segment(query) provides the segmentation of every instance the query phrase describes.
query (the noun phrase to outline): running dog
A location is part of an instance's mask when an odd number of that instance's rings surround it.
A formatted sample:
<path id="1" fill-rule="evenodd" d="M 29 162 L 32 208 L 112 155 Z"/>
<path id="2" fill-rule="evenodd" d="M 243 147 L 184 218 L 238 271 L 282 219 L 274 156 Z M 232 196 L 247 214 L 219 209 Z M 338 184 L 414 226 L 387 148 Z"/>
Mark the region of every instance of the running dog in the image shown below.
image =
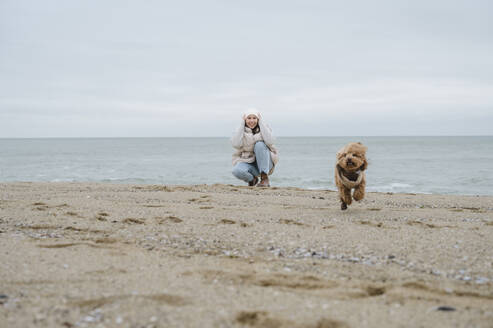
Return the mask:
<path id="1" fill-rule="evenodd" d="M 365 195 L 365 190 L 366 180 L 364 171 L 367 169 L 368 164 L 366 156 L 367 147 L 359 142 L 355 143 L 354 142 L 346 145 L 337 152 L 337 163 L 335 169 L 335 183 L 338 189 L 341 205 L 341 210 L 346 210 L 348 205 L 352 204 L 352 197 L 355 201 L 359 201 L 363 199 Z M 352 188 L 355 192 L 351 195 Z"/>

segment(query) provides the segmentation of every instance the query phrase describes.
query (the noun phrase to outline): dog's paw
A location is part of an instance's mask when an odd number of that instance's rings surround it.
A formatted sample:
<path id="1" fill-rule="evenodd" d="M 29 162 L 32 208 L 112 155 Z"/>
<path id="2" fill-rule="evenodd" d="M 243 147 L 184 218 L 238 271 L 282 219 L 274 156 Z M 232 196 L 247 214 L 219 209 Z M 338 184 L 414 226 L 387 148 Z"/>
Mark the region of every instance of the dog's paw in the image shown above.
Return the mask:
<path id="1" fill-rule="evenodd" d="M 353 199 L 356 201 L 360 201 L 364 198 L 365 194 L 365 191 L 364 190 L 356 189 L 354 193 L 353 194 Z"/>
<path id="2" fill-rule="evenodd" d="M 347 207 L 346 203 L 342 202 L 341 205 L 341 210 L 346 210 L 347 208 Z"/>

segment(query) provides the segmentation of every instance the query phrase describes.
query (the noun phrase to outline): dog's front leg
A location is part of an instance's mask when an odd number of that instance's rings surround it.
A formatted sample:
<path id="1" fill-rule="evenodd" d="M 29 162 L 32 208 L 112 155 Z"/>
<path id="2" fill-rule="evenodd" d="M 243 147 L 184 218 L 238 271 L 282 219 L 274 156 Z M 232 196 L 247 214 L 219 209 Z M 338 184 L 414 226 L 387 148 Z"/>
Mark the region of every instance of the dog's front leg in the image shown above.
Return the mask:
<path id="1" fill-rule="evenodd" d="M 351 194 L 351 189 L 350 189 L 343 187 L 339 189 L 339 192 L 341 204 L 341 210 L 343 210 L 347 209 L 347 205 L 349 205 L 352 203 Z"/>
<path id="2" fill-rule="evenodd" d="M 359 201 L 363 199 L 365 195 L 365 189 L 366 181 L 363 179 L 360 184 L 356 187 L 354 193 L 353 192 L 353 197 L 355 201 Z"/>

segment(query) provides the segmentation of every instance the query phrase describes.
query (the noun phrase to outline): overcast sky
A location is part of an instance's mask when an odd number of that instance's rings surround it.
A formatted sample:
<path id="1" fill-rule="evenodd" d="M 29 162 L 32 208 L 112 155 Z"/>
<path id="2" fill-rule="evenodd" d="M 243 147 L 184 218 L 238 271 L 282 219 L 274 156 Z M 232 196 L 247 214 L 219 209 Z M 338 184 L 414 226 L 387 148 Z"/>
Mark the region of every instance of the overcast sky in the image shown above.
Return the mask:
<path id="1" fill-rule="evenodd" d="M 157 137 L 180 136 L 229 136 L 239 123 L 242 111 L 250 107 L 258 108 L 277 136 L 466 135 L 493 135 L 493 0 L 390 0 L 386 1 L 272 0 L 183 0 L 177 1 L 155 0 L 0 0 L 0 137 Z"/>

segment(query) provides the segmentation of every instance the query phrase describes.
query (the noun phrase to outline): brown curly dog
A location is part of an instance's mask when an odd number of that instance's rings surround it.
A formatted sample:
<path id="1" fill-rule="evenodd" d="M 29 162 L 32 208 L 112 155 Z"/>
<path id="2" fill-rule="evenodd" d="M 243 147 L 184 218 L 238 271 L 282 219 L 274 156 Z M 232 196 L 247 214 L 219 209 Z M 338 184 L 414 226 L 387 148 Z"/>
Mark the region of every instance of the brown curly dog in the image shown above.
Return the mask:
<path id="1" fill-rule="evenodd" d="M 364 171 L 365 171 L 368 165 L 366 155 L 367 147 L 358 142 L 356 143 L 349 143 L 339 150 L 336 156 L 337 158 L 337 163 L 335 169 L 335 182 L 338 189 L 341 203 L 341 210 L 345 210 L 352 202 L 352 197 L 356 201 L 362 200 L 365 195 L 365 190 L 366 180 Z M 353 195 L 351 195 L 351 190 L 354 189 Z"/>

